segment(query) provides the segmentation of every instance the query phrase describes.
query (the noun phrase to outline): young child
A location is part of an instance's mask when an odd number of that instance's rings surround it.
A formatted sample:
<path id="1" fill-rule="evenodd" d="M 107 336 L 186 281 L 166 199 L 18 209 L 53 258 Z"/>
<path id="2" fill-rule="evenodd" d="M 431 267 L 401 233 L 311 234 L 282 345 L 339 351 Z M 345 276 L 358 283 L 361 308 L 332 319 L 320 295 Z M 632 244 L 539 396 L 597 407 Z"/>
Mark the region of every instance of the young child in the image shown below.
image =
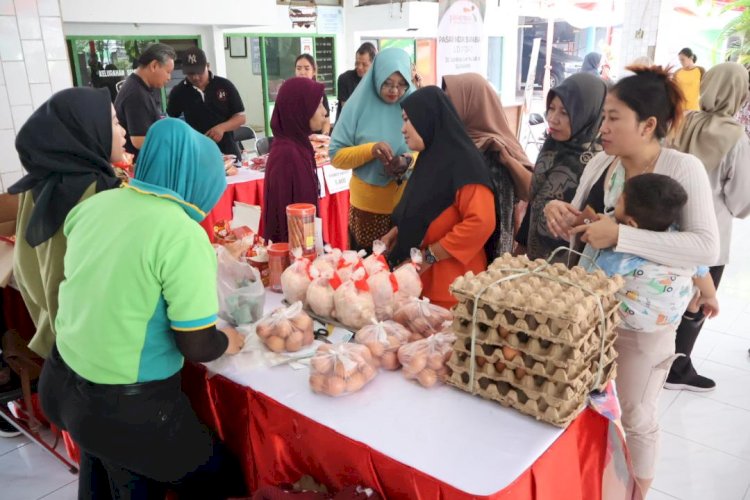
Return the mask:
<path id="1" fill-rule="evenodd" d="M 649 332 L 664 326 L 677 326 L 686 310 L 695 314 L 701 307 L 708 318 L 715 316 L 720 312 L 716 296 L 716 289 L 706 267 L 702 266 L 696 269 L 678 268 L 655 263 L 634 255 L 622 253 L 610 249 L 601 251 L 596 258 L 596 263 L 607 275 L 620 274 L 625 278 L 625 284 L 618 297 L 621 301 L 620 313 L 624 328 L 634 331 Z M 673 227 L 680 212 L 687 201 L 687 194 L 681 185 L 672 178 L 659 174 L 644 174 L 630 179 L 626 184 L 615 208 L 614 216 L 618 223 L 653 231 L 666 231 Z"/>
<path id="2" fill-rule="evenodd" d="M 609 249 L 599 252 L 596 262 L 608 275 L 621 274 L 625 280 L 624 288 L 619 292 L 621 322 L 618 326 L 615 347 L 618 356 L 616 381 L 618 396 L 622 410 L 622 422 L 637 478 L 652 478 L 659 446 L 658 400 L 670 367 L 675 357 L 675 333 L 689 302 L 694 309 L 702 307 L 707 317 L 711 317 L 719 313 L 715 287 L 706 268 L 682 268 L 665 265 Z M 618 223 L 652 231 L 667 231 L 676 223 L 680 213 L 687 200 L 686 192 L 679 182 L 667 176 L 658 174 L 643 174 L 627 180 L 615 207 L 614 216 Z M 650 479 L 638 482 L 644 492 L 648 490 Z M 694 295 L 693 290 L 694 283 L 699 292 Z"/>

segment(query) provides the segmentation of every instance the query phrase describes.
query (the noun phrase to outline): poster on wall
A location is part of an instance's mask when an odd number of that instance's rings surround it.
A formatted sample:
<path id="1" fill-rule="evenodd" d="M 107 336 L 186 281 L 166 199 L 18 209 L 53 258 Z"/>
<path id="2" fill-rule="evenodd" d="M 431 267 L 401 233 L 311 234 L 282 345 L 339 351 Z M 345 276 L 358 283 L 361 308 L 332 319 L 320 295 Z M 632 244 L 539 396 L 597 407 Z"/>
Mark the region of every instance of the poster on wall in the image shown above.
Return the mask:
<path id="1" fill-rule="evenodd" d="M 437 54 L 437 81 L 441 81 L 443 75 L 459 74 L 469 72 L 475 72 L 486 76 L 486 63 L 483 56 L 486 43 L 484 28 L 484 19 L 486 8 L 486 0 L 439 0 L 439 16 Z"/>

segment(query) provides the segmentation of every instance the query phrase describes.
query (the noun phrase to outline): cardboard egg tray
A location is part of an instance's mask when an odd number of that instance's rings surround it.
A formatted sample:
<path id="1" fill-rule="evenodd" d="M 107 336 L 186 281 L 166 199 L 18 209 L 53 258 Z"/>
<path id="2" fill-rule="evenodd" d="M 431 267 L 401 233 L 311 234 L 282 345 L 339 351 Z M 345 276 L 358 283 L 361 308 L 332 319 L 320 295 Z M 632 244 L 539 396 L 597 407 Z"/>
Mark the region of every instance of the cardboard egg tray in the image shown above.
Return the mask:
<path id="1" fill-rule="evenodd" d="M 501 313 L 491 309 L 487 304 L 477 311 L 477 340 L 488 344 L 503 345 L 512 343 L 514 337 L 520 344 L 528 342 L 527 336 L 539 339 L 544 350 L 551 341 L 558 345 L 580 349 L 583 345 L 587 344 L 600 326 L 600 315 L 596 307 L 596 317 L 586 323 L 575 323 L 539 314 L 530 314 L 524 311 L 504 309 Z M 465 303 L 459 303 L 454 309 L 454 329 L 471 335 L 473 306 Z M 618 309 L 619 302 L 615 302 L 609 309 L 605 309 L 605 326 L 608 330 L 619 320 Z"/>
<path id="2" fill-rule="evenodd" d="M 509 346 L 527 355 L 537 361 L 549 366 L 550 371 L 552 367 L 568 369 L 572 366 L 584 363 L 588 360 L 590 353 L 594 352 L 598 354 L 602 346 L 602 338 L 597 328 L 593 328 L 581 342 L 580 346 L 572 346 L 559 343 L 553 337 L 539 338 L 532 336 L 535 332 L 512 332 L 507 334 L 505 338 L 500 337 L 495 330 L 482 332 L 482 325 L 478 325 L 476 341 L 478 345 L 498 348 L 504 346 Z M 472 327 L 470 322 L 462 318 L 455 318 L 452 329 L 461 341 L 470 343 Z M 611 317 L 611 321 L 606 322 L 607 329 L 604 335 L 604 342 L 605 346 L 612 344 L 616 336 L 614 328 L 618 318 L 616 310 Z"/>
<path id="3" fill-rule="evenodd" d="M 584 408 L 589 391 L 603 388 L 614 376 L 616 368 L 614 344 L 619 302 L 614 295 L 622 285 L 621 277 L 609 278 L 600 271 L 589 273 L 579 266 L 569 269 L 562 264 L 548 265 L 542 260 L 531 261 L 524 256 L 514 257 L 507 254 L 495 260 L 486 272 L 475 275 L 468 273 L 452 283 L 451 290 L 459 302 L 455 308 L 453 329 L 459 337 L 448 365 L 452 372 L 447 383 L 558 426 L 565 426 Z M 481 366 L 475 363 L 474 386 L 469 387 L 470 375 L 473 310 L 477 294 L 486 289 L 479 299 L 476 320 L 475 354 L 487 361 Z M 538 268 L 538 273 L 525 275 L 497 284 L 498 279 Z M 505 345 L 517 351 L 511 359 L 505 359 L 502 349 Z M 600 365 L 604 367 L 598 386 L 593 388 Z M 605 316 L 602 332 L 600 302 Z M 505 365 L 498 370 L 495 363 Z"/>
<path id="4" fill-rule="evenodd" d="M 525 414 L 559 427 L 565 427 L 586 407 L 586 394 L 579 395 L 577 398 L 564 401 L 555 401 L 551 405 L 547 398 L 515 386 L 504 380 L 497 381 L 480 375 L 476 380 L 477 388 L 476 395 L 486 399 L 495 401 L 506 407 L 512 407 Z M 445 382 L 467 392 L 472 392 L 468 386 L 469 376 L 468 372 L 462 372 L 455 370 Z"/>
<path id="5" fill-rule="evenodd" d="M 501 348 L 496 346 L 477 343 L 474 355 L 484 359 L 485 365 L 481 367 L 475 363 L 477 372 L 481 371 L 487 376 L 493 376 L 496 372 L 494 368 L 490 370 L 488 366 L 499 362 L 512 370 L 516 368 L 522 368 L 531 375 L 541 377 L 555 382 L 568 384 L 575 387 L 586 384 L 587 375 L 598 368 L 600 354 L 598 348 L 585 353 L 580 363 L 564 363 L 542 362 L 523 352 L 519 352 L 512 360 L 506 359 Z M 454 362 L 462 363 L 470 356 L 471 348 L 471 338 L 459 338 L 454 345 Z M 616 352 L 614 348 L 614 337 L 605 343 L 604 365 L 607 365 L 616 358 Z M 464 366 L 468 367 L 468 360 Z"/>

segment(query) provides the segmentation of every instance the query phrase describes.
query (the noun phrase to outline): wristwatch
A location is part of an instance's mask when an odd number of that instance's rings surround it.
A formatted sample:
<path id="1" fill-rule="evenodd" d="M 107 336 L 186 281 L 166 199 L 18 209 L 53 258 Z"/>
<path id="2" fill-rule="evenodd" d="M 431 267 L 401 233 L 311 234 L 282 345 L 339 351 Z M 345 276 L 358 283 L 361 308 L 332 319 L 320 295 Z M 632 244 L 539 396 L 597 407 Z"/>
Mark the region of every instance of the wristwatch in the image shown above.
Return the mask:
<path id="1" fill-rule="evenodd" d="M 424 259 L 427 264 L 432 265 L 438 262 L 438 258 L 434 255 L 429 246 L 425 249 L 424 254 Z"/>

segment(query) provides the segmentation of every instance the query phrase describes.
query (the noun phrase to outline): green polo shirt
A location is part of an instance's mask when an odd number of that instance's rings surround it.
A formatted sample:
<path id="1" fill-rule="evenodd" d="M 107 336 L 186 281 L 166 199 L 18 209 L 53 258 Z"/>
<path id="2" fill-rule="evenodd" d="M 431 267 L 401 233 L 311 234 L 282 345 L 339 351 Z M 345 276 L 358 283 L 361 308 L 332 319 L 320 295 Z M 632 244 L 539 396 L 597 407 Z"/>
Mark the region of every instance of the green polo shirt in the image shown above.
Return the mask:
<path id="1" fill-rule="evenodd" d="M 96 194 L 73 209 L 65 220 L 64 231 L 68 245 L 64 260 L 65 278 L 59 289 L 59 308 L 56 320 L 58 350 L 67 364 L 84 379 L 100 384 L 126 384 L 164 379 L 182 369 L 183 357 L 175 344 L 174 331 L 200 330 L 215 324 L 218 307 L 216 284 L 217 263 L 215 253 L 204 230 L 174 202 L 126 187 Z"/>

